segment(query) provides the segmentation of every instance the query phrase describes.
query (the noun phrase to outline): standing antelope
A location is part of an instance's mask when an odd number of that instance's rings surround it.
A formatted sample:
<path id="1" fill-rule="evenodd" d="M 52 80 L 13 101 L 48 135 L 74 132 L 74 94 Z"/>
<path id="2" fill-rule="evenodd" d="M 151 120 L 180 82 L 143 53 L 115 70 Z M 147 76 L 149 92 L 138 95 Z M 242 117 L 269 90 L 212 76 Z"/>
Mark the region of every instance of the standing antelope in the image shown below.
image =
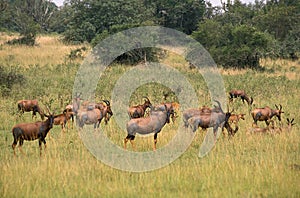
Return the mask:
<path id="1" fill-rule="evenodd" d="M 61 125 L 62 129 L 63 132 L 65 129 L 66 123 L 70 121 L 71 119 L 72 121 L 72 126 L 73 128 L 74 116 L 74 112 L 70 109 L 65 109 L 62 114 L 56 115 L 56 118 L 54 119 L 54 123 L 52 124 L 57 125 Z"/>
<path id="2" fill-rule="evenodd" d="M 255 126 L 257 126 L 257 121 L 265 121 L 265 122 L 267 126 L 269 125 L 271 120 L 273 116 L 276 116 L 281 123 L 281 114 L 285 112 L 282 111 L 282 107 L 279 103 L 279 107 L 275 104 L 276 109 L 272 109 L 268 106 L 267 106 L 263 108 L 257 108 L 252 111 L 251 114 L 254 121 Z"/>
<path id="3" fill-rule="evenodd" d="M 240 119 L 245 120 L 245 114 L 241 113 L 242 114 L 231 114 L 229 118 L 228 122 L 231 123 L 235 124 L 236 127 Z"/>
<path id="4" fill-rule="evenodd" d="M 104 101 L 106 105 L 105 105 L 102 103 L 90 103 L 87 108 L 88 109 L 82 109 L 78 111 L 77 122 L 79 127 L 81 128 L 85 125 L 83 124 L 94 124 L 94 129 L 99 128 L 101 122 L 104 117 L 105 119 L 105 123 L 106 125 L 113 113 L 111 110 L 110 104 L 109 101 L 105 100 L 102 101 Z"/>
<path id="5" fill-rule="evenodd" d="M 14 139 L 12 146 L 14 153 L 14 155 L 16 155 L 15 148 L 19 140 L 19 149 L 23 154 L 22 147 L 24 140 L 30 141 L 34 140 L 39 139 L 40 156 L 42 153 L 42 144 L 43 142 L 46 149 L 46 143 L 45 139 L 47 135 L 47 134 L 53 126 L 53 123 L 56 116 L 52 115 L 54 114 L 49 113 L 49 115 L 44 114 L 48 119 L 45 121 L 40 121 L 33 123 L 21 123 L 17 124 L 12 128 L 12 132 Z"/>
<path id="6" fill-rule="evenodd" d="M 72 104 L 70 104 L 65 107 L 66 110 L 70 110 L 74 112 L 75 115 L 77 115 L 80 105 L 80 99 L 81 101 L 80 96 L 81 94 L 78 95 L 78 93 L 73 99 Z"/>
<path id="7" fill-rule="evenodd" d="M 25 113 L 23 112 L 28 112 L 32 111 L 33 112 L 32 114 L 32 118 L 35 117 L 36 117 L 36 113 L 39 113 L 40 115 L 42 120 L 44 120 L 44 113 L 40 107 L 38 103 L 38 100 L 34 99 L 35 100 L 21 100 L 17 102 L 18 109 L 21 114 Z"/>
<path id="8" fill-rule="evenodd" d="M 126 126 L 128 135 L 127 136 L 124 140 L 124 149 L 126 149 L 126 145 L 129 139 L 134 149 L 134 145 L 133 142 L 135 138 L 136 133 L 143 135 L 147 134 L 154 133 L 154 141 L 153 150 L 156 150 L 157 138 L 158 133 L 161 131 L 165 124 L 170 122 L 170 116 L 173 112 L 174 113 L 172 108 L 168 109 L 165 105 L 161 105 L 152 109 L 151 108 L 150 115 L 147 117 L 135 118 L 130 120 L 127 124 Z"/>
<path id="9" fill-rule="evenodd" d="M 197 116 L 205 114 L 211 114 L 211 112 L 220 112 L 220 111 L 219 107 L 215 106 L 214 108 L 206 107 L 208 106 L 204 106 L 200 108 L 194 108 L 188 109 L 183 112 L 183 118 L 184 126 L 187 127 L 188 127 L 189 124 L 188 121 L 191 117 Z"/>
<path id="10" fill-rule="evenodd" d="M 144 104 L 136 105 L 137 106 L 132 106 L 128 108 L 128 114 L 130 118 L 130 119 L 135 118 L 137 118 L 144 117 L 144 116 L 146 109 L 151 107 L 152 105 L 149 99 L 149 98 L 144 96 L 143 98 L 145 98 Z"/>
<path id="11" fill-rule="evenodd" d="M 202 113 L 195 115 L 188 119 L 188 123 L 194 133 L 200 126 L 202 129 L 206 129 L 212 127 L 213 127 L 213 129 L 215 140 L 216 142 L 216 134 L 219 127 L 222 129 L 224 127 L 226 128 L 229 134 L 229 135 L 233 136 L 234 134 L 237 130 L 237 127 L 234 132 L 228 123 L 228 120 L 231 114 L 230 112 L 223 112 L 223 111 L 219 102 L 217 101 L 216 101 L 218 104 L 218 111 L 214 110 L 209 111 L 211 112 Z"/>
<path id="12" fill-rule="evenodd" d="M 165 105 L 167 108 L 167 110 L 171 110 L 174 112 L 170 115 L 171 117 L 173 124 L 178 116 L 177 113 L 178 109 L 179 111 L 180 104 L 179 104 L 176 102 L 166 102 L 161 104 L 158 106 Z M 158 107 L 157 105 L 156 107 Z"/>

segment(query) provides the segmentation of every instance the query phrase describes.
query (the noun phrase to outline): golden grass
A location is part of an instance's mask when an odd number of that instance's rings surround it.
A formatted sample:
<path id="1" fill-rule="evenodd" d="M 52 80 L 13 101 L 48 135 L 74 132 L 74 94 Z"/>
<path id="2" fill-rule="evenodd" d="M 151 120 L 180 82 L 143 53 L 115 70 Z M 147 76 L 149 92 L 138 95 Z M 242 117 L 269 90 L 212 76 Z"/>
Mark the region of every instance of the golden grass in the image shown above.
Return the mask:
<path id="1" fill-rule="evenodd" d="M 279 61 L 265 60 L 264 65 L 273 71 L 257 73 L 249 70 L 221 70 L 227 87 L 245 86 L 251 93 L 257 104 L 269 103 L 273 105 L 280 101 L 284 109 L 284 122 L 287 117 L 295 118 L 296 124 L 291 132 L 273 135 L 267 134 L 247 134 L 248 130 L 253 122 L 251 117 L 248 113 L 245 120 L 240 121 L 239 130 L 235 137 L 229 140 L 221 136 L 216 145 L 208 155 L 203 158 L 198 157 L 199 149 L 206 133 L 198 128 L 192 143 L 184 154 L 169 165 L 158 170 L 140 173 L 132 173 L 114 169 L 95 159 L 84 145 L 75 129 L 61 134 L 61 126 L 54 126 L 51 130 L 51 139 L 49 134 L 46 139 L 48 147 L 45 155 L 39 158 L 38 141 L 24 142 L 23 149 L 26 155 L 21 155 L 17 149 L 17 157 L 13 156 L 11 145 L 13 140 L 11 129 L 14 124 L 20 122 L 32 122 L 31 113 L 26 113 L 21 121 L 12 111 L 16 110 L 15 97 L 1 97 L 0 104 L 1 131 L 0 136 L 0 197 L 7 197 L 300 197 L 299 182 L 300 165 L 299 104 L 299 76 L 294 74 L 298 69 L 299 63 L 280 60 Z M 25 66 L 36 65 L 44 66 L 64 63 L 64 57 L 73 49 L 82 46 L 64 46 L 57 36 L 43 36 L 38 39 L 38 46 L 31 47 L 2 45 L 0 52 L 0 61 L 7 61 L 10 57 L 12 62 Z M 45 68 L 45 76 L 38 75 L 36 83 L 30 84 L 30 80 L 35 78 L 34 74 L 28 71 L 37 71 L 33 68 L 24 72 L 31 90 L 46 90 L 44 98 L 55 98 L 52 107 L 59 106 L 59 100 L 56 99 L 58 91 L 65 92 L 71 86 L 51 86 L 52 80 L 58 81 L 54 84 L 62 84 L 71 81 L 76 73 L 76 68 L 71 66 L 68 81 L 64 81 L 64 72 L 53 73 Z M 98 97 L 108 96 L 113 87 L 113 83 L 128 69 L 119 65 L 108 69 L 99 85 Z M 104 134 L 118 146 L 122 147 L 126 133 L 115 124 L 115 114 L 107 125 L 100 124 L 105 129 Z M 188 69 L 188 63 L 181 57 L 173 53 L 161 62 L 179 69 L 194 79 L 193 83 L 199 83 L 197 75 L 193 70 Z M 176 133 L 179 123 L 166 125 L 158 136 L 157 148 L 160 149 L 170 141 Z M 136 136 L 135 140 L 137 151 L 152 151 L 153 135 L 146 138 Z M 234 106 L 236 113 L 248 112 L 248 107 L 240 101 L 235 101 Z M 291 76 L 297 83 L 281 78 L 273 78 L 274 74 Z M 204 95 L 205 89 L 199 85 L 197 91 L 203 92 L 202 101 L 211 101 L 209 97 Z M 44 87 L 36 85 L 45 81 Z M 13 38 L 1 36 L 1 40 Z M 26 95 L 22 88 L 20 96 Z M 154 97 L 150 89 L 146 92 Z M 128 150 L 133 150 L 128 143 Z M 261 75 L 266 77 L 262 82 Z"/>
<path id="2" fill-rule="evenodd" d="M 8 35 L 0 32 L 0 43 L 2 44 L 0 52 L 0 62 L 4 63 L 8 63 L 10 65 L 19 65 L 25 67 L 29 67 L 33 65 L 38 65 L 42 66 L 49 65 L 47 66 L 53 65 L 62 64 L 69 61 L 79 62 L 80 63 L 82 59 L 69 60 L 68 56 L 72 50 L 83 47 L 84 46 L 88 48 L 88 45 L 80 44 L 82 45 L 67 45 L 63 44 L 60 37 L 58 36 L 39 35 L 36 40 L 36 45 L 31 47 L 32 46 L 18 45 L 8 45 L 4 43 L 14 38 L 17 38 L 17 35 L 13 34 L 14 35 Z"/>

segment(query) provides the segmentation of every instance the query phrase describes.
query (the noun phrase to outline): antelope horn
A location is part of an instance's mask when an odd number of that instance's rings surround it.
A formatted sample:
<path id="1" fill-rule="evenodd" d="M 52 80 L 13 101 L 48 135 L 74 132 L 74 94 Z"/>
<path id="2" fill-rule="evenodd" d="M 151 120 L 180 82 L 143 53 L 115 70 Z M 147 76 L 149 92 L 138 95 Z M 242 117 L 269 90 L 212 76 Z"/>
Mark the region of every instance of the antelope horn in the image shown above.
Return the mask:
<path id="1" fill-rule="evenodd" d="M 282 110 L 282 106 L 283 105 L 279 104 L 280 108 L 279 110 Z"/>
<path id="2" fill-rule="evenodd" d="M 106 103 L 107 106 L 110 106 L 110 102 L 107 100 L 101 100 Z"/>
<path id="3" fill-rule="evenodd" d="M 224 113 L 222 108 L 220 102 L 216 100 L 214 100 L 218 105 L 222 113 Z"/>
<path id="4" fill-rule="evenodd" d="M 214 100 L 218 105 L 220 109 L 221 107 L 221 105 L 219 101 L 215 100 Z"/>
<path id="5" fill-rule="evenodd" d="M 146 99 L 149 101 L 150 101 L 148 97 L 144 96 L 142 97 Z"/>
<path id="6" fill-rule="evenodd" d="M 278 109 L 279 110 L 278 106 L 275 104 L 276 109 Z"/>

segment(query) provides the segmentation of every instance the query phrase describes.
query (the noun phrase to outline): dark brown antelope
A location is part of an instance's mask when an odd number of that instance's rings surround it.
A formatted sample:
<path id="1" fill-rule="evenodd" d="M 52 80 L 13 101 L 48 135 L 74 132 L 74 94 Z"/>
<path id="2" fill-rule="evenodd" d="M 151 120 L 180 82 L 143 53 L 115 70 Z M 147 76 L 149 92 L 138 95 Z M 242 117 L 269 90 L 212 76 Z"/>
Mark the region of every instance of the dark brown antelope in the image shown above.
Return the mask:
<path id="1" fill-rule="evenodd" d="M 32 114 L 32 118 L 35 117 L 36 117 L 36 113 L 39 113 L 41 117 L 42 120 L 44 120 L 44 113 L 40 107 L 38 103 L 38 100 L 34 99 L 36 100 L 21 100 L 17 102 L 18 109 L 21 114 L 23 114 L 25 112 L 32 112 L 30 111 L 34 112 Z"/>
<path id="2" fill-rule="evenodd" d="M 17 124 L 12 128 L 12 132 L 14 139 L 12 146 L 14 153 L 14 155 L 16 155 L 15 148 L 18 142 L 19 142 L 19 149 L 23 154 L 22 147 L 24 140 L 30 141 L 38 139 L 39 140 L 40 156 L 42 153 L 42 144 L 43 142 L 46 149 L 46 142 L 45 137 L 46 139 L 47 134 L 53 126 L 53 123 L 56 116 L 52 115 L 54 114 L 49 113 L 49 115 L 45 114 L 43 114 L 47 117 L 47 121 L 40 121 L 33 123 L 21 123 Z"/>
<path id="3" fill-rule="evenodd" d="M 145 98 L 144 104 L 136 105 L 137 106 L 132 106 L 128 108 L 128 114 L 130 118 L 130 119 L 135 118 L 137 118 L 144 117 L 144 116 L 146 109 L 151 107 L 152 105 L 149 99 L 149 98 L 144 96 L 143 98 Z"/>
<path id="4" fill-rule="evenodd" d="M 244 104 L 245 99 L 249 106 L 252 105 L 253 101 L 253 98 L 248 96 L 244 90 L 231 90 L 229 93 L 229 99 L 231 103 L 233 100 L 233 98 L 239 98 L 239 96 Z"/>
<path id="5" fill-rule="evenodd" d="M 285 112 L 282 111 L 282 107 L 279 103 L 279 107 L 276 105 L 275 104 L 276 109 L 272 109 L 268 106 L 267 106 L 263 108 L 257 108 L 253 110 L 252 110 L 251 114 L 254 121 L 255 126 L 257 126 L 257 121 L 265 121 L 265 122 L 267 126 L 269 125 L 271 120 L 273 116 L 276 116 L 281 123 L 281 114 Z"/>

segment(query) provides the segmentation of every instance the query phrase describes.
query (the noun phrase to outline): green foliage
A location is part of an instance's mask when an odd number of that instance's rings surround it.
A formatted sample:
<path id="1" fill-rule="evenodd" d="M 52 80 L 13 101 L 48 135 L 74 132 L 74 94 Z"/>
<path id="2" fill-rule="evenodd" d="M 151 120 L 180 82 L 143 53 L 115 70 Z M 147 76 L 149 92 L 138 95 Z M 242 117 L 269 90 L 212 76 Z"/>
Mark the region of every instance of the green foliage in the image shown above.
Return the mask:
<path id="1" fill-rule="evenodd" d="M 158 0 L 153 2 L 156 11 L 155 16 L 158 20 L 158 24 L 167 27 L 179 30 L 187 34 L 191 34 L 197 27 L 197 23 L 202 20 L 205 10 L 205 1 L 201 0 L 183 0 L 179 1 L 175 0 Z"/>
<path id="2" fill-rule="evenodd" d="M 247 67 L 254 68 L 259 68 L 259 59 L 265 54 L 270 42 L 270 37 L 266 34 L 262 32 L 257 31 L 256 28 L 246 25 L 242 25 L 236 26 L 228 24 L 223 26 L 216 21 L 206 21 L 199 24 L 198 30 L 193 33 L 193 37 L 203 45 L 211 54 L 216 63 L 225 67 L 230 67 L 243 68 Z M 210 34 L 213 32 L 214 34 Z"/>
<path id="3" fill-rule="evenodd" d="M 41 31 L 47 31 L 49 26 L 52 15 L 56 8 L 54 4 L 48 1 L 44 0 L 28 0 L 24 1 L 20 0 L 12 1 L 7 3 L 7 7 L 1 15 L 0 24 L 3 24 L 3 27 L 9 30 L 18 31 L 20 34 L 20 38 L 12 40 L 7 44 L 23 44 L 31 46 L 35 44 L 36 34 Z"/>
<path id="4" fill-rule="evenodd" d="M 74 43 L 72 44 L 79 43 L 84 43 L 82 42 L 87 41 L 89 42 L 94 38 L 96 30 L 94 26 L 90 22 L 86 22 L 86 21 L 81 24 L 80 25 L 78 29 L 69 28 L 68 30 L 63 33 L 64 37 L 64 42 L 69 43 Z"/>
<path id="5" fill-rule="evenodd" d="M 113 25 L 110 29 L 110 31 L 104 31 L 101 33 L 96 35 L 96 36 L 92 41 L 91 43 L 94 48 L 100 41 L 101 41 L 106 38 L 110 35 L 114 35 L 115 38 L 118 38 L 118 41 L 113 42 L 114 46 L 117 46 L 113 49 L 110 49 L 110 53 L 113 54 L 118 53 L 124 49 L 123 51 L 125 51 L 124 47 L 128 45 L 128 40 L 132 44 L 134 49 L 119 55 L 114 61 L 114 63 L 126 64 L 133 65 L 142 62 L 150 61 L 154 61 L 158 60 L 158 56 L 162 50 L 150 47 L 146 48 L 141 48 L 139 41 L 132 38 L 128 36 L 123 32 L 121 31 L 131 28 L 138 27 L 144 24 L 147 25 L 151 25 L 151 22 L 145 22 L 145 23 L 138 25 L 140 24 L 133 24 Z M 143 42 L 151 44 L 155 38 L 151 38 L 146 36 L 147 35 L 139 35 L 143 38 Z M 111 44 L 105 43 L 107 44 L 102 44 L 107 46 Z M 93 50 L 97 51 L 97 47 Z"/>
<path id="6" fill-rule="evenodd" d="M 18 0 L 12 1 L 0 0 L 0 26 L 2 30 L 18 31 L 22 34 L 20 38 L 8 43 L 13 44 L 23 44 L 34 45 L 36 34 L 40 31 L 44 32 L 55 31 L 63 34 L 63 40 L 68 43 L 78 43 L 89 42 L 94 46 L 108 36 L 129 28 L 146 25 L 159 25 L 175 29 L 194 36 L 212 55 L 218 64 L 227 67 L 235 67 L 242 68 L 246 67 L 259 68 L 259 61 L 260 57 L 283 58 L 291 58 L 295 61 L 299 56 L 299 36 L 300 22 L 299 17 L 300 1 L 285 0 L 259 1 L 249 4 L 244 4 L 240 0 L 226 1 L 219 7 L 214 7 L 203 0 L 156 0 L 152 1 L 136 0 L 118 0 L 114 1 L 106 0 L 101 1 L 95 0 L 68 0 L 59 10 L 52 2 L 45 0 L 28 0 L 24 1 Z M 130 58 L 129 62 L 135 62 L 140 61 L 139 54 L 150 55 L 149 50 L 143 50 L 143 52 L 135 51 L 122 57 L 123 60 Z"/>
<path id="7" fill-rule="evenodd" d="M 18 69 L 20 67 L 16 66 L 12 66 L 8 68 L 1 65 L 0 66 L 0 91 L 2 96 L 10 96 L 12 90 L 14 85 L 18 84 L 19 86 L 25 83 L 26 80 L 24 75 L 19 72 Z"/>

